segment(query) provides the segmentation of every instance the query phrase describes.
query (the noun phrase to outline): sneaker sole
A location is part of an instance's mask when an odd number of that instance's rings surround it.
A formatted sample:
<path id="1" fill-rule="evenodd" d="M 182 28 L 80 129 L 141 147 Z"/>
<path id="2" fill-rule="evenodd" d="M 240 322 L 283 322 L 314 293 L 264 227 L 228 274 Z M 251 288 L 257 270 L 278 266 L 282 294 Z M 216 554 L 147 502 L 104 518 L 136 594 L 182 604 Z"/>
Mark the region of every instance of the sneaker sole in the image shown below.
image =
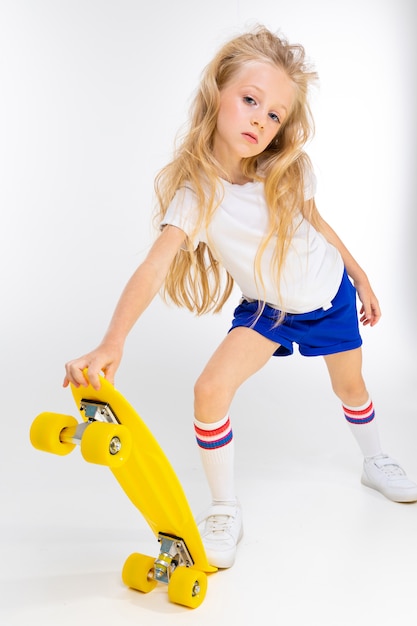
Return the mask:
<path id="1" fill-rule="evenodd" d="M 408 494 L 410 495 L 405 494 L 401 497 L 390 492 L 390 490 L 382 490 L 377 487 L 369 480 L 365 474 L 363 474 L 361 479 L 361 483 L 365 486 L 374 490 L 381 494 L 388 499 L 394 502 L 401 503 L 410 503 L 417 502 L 417 494 Z"/>

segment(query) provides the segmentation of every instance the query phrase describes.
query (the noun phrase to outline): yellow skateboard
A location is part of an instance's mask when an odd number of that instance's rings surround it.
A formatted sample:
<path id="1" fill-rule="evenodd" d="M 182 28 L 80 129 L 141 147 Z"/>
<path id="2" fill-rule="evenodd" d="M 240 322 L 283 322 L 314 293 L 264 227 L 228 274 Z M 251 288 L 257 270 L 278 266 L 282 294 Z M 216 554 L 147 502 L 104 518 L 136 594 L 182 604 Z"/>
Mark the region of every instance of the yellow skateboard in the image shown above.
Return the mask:
<path id="1" fill-rule="evenodd" d="M 37 449 L 61 455 L 69 454 L 78 443 L 81 447 L 81 453 L 86 461 L 108 466 L 129 498 L 142 514 L 160 543 L 159 554 L 156 558 L 135 553 L 128 557 L 123 568 L 122 579 L 127 586 L 146 593 L 154 589 L 158 582 L 167 583 L 169 600 L 194 609 L 203 602 L 207 588 L 207 574 L 217 571 L 208 562 L 198 529 L 181 484 L 166 456 L 147 426 L 126 399 L 105 379 L 101 377 L 101 387 L 98 392 L 90 386 L 77 388 L 71 385 L 71 391 L 83 420 L 80 424 L 73 416 L 48 412 L 42 413 L 32 423 L 30 434 L 31 443 Z"/>

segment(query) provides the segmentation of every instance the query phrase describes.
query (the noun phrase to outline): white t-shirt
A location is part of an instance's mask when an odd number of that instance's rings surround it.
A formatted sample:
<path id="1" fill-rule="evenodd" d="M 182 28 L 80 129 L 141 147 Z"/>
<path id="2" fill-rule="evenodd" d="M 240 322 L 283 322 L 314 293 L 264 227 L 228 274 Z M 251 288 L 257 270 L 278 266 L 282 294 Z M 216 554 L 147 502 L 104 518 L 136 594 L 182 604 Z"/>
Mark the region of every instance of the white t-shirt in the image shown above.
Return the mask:
<path id="1" fill-rule="evenodd" d="M 281 277 L 279 291 L 271 265 L 274 249 L 273 238 L 262 256 L 261 270 L 264 286 L 258 285 L 255 276 L 255 259 L 257 251 L 268 230 L 268 211 L 264 194 L 264 183 L 252 182 L 237 186 L 221 179 L 219 191 L 224 196 L 207 230 L 202 228 L 193 241 L 195 248 L 200 241 L 208 244 L 214 256 L 226 269 L 240 288 L 244 296 L 250 299 L 261 300 L 288 313 L 302 313 L 329 307 L 340 286 L 344 268 L 342 257 L 337 249 L 332 245 L 305 220 L 300 213 L 296 220 L 297 227 L 292 240 Z M 179 190 L 168 208 L 161 227 L 170 224 L 182 229 L 188 236 L 192 235 L 196 223 L 195 196 L 193 190 L 187 187 Z M 305 186 L 305 200 L 314 197 L 316 182 L 312 175 Z"/>

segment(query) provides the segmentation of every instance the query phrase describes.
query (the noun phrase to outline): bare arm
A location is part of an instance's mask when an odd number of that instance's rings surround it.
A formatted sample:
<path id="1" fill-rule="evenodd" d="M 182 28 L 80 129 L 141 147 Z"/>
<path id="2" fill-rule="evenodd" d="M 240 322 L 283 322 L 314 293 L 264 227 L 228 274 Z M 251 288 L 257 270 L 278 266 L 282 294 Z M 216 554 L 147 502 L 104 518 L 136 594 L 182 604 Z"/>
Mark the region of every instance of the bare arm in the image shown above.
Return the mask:
<path id="1" fill-rule="evenodd" d="M 141 263 L 128 282 L 119 300 L 104 338 L 98 347 L 91 352 L 66 364 L 66 375 L 63 382 L 65 388 L 70 382 L 77 386 L 88 384 L 82 372 L 87 367 L 91 384 L 97 389 L 100 387 L 98 375 L 102 370 L 109 381 L 114 383 L 114 376 L 121 360 L 125 341 L 128 334 L 140 316 L 145 310 L 161 287 L 169 270 L 171 264 L 176 254 L 185 240 L 185 232 L 173 226 L 167 226 L 152 246 L 145 260 Z"/>
<path id="2" fill-rule="evenodd" d="M 360 311 L 360 321 L 365 325 L 373 326 L 379 321 L 381 314 L 379 303 L 372 289 L 367 275 L 354 258 L 336 233 L 330 226 L 321 216 L 315 204 L 314 200 L 309 200 L 305 206 L 304 214 L 317 230 L 325 237 L 328 242 L 337 248 L 341 255 L 348 274 L 353 281 L 362 305 Z"/>

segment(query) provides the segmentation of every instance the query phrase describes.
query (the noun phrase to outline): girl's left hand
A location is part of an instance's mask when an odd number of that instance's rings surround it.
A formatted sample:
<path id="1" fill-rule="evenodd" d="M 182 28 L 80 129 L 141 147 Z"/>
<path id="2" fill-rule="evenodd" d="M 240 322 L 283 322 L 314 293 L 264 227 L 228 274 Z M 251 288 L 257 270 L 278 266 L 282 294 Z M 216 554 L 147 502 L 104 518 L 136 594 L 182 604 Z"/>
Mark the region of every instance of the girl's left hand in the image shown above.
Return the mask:
<path id="1" fill-rule="evenodd" d="M 379 320 L 381 316 L 381 311 L 378 300 L 375 295 L 368 281 L 357 284 L 355 281 L 355 286 L 357 293 L 362 305 L 360 309 L 360 321 L 364 326 L 367 325 L 374 326 Z"/>

